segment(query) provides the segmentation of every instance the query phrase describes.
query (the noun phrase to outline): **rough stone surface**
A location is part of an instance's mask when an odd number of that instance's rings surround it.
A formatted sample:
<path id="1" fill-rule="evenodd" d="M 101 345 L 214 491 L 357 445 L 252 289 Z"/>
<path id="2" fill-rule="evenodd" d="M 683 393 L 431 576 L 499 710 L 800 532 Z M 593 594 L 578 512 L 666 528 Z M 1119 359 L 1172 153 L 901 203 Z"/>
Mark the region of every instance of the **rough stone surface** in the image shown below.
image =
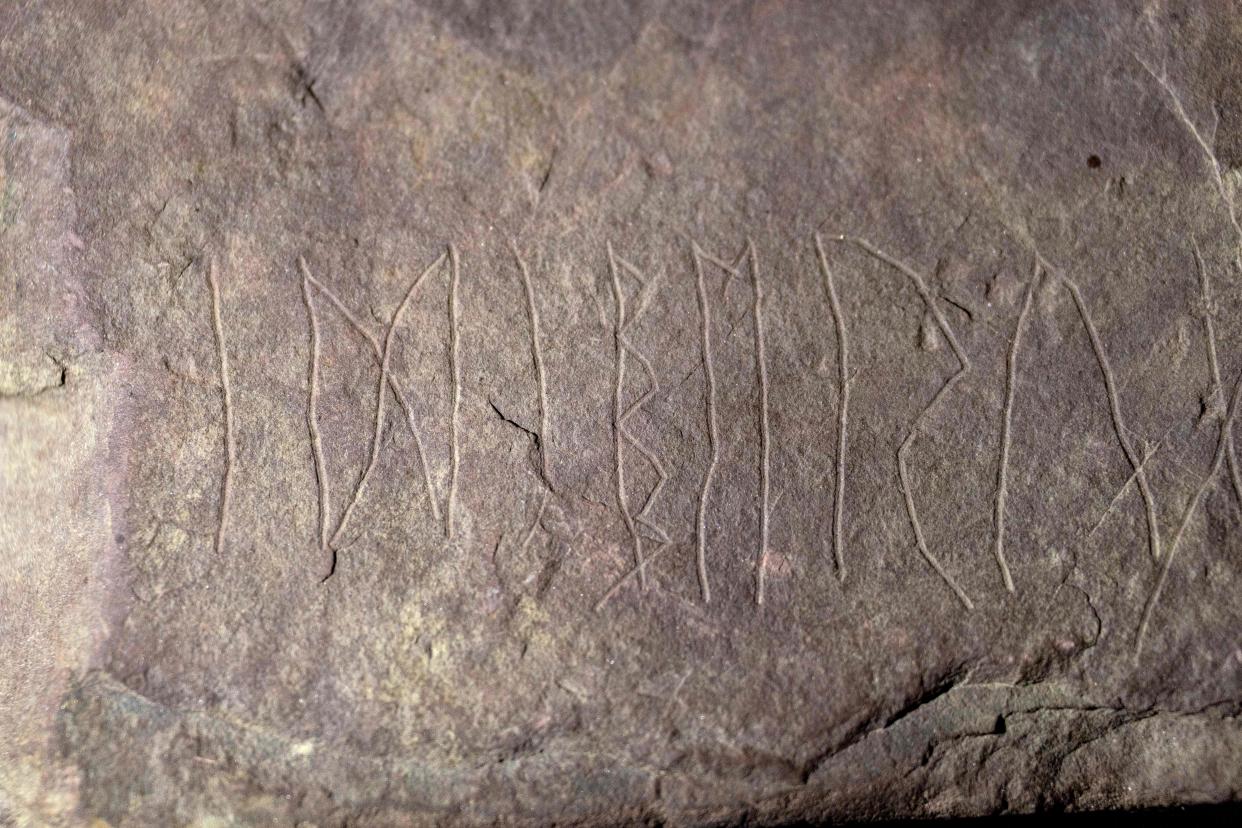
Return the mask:
<path id="1" fill-rule="evenodd" d="M 704 823 L 963 815 L 1231 802 L 1242 798 L 1242 490 L 1229 405 L 1242 370 L 1242 8 L 1235 4 L 613 2 L 58 2 L 5 3 L 0 36 L 0 825 L 312 825 Z"/>

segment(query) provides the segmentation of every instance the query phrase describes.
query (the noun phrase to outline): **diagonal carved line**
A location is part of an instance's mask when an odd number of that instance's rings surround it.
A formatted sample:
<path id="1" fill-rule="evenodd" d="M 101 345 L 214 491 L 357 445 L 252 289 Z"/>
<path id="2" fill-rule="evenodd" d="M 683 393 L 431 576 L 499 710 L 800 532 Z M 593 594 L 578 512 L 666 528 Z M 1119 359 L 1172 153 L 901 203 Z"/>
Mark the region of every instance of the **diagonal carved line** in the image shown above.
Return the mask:
<path id="1" fill-rule="evenodd" d="M 1213 385 L 1212 392 L 1214 396 L 1223 390 L 1217 352 L 1214 319 L 1215 309 L 1206 267 L 1196 241 L 1193 244 L 1193 251 L 1200 277 L 1202 300 L 1204 305 L 1203 312 L 1210 372 Z M 1238 501 L 1242 505 L 1242 472 L 1240 472 L 1233 434 L 1227 436 L 1227 459 L 1231 482 Z"/>
<path id="2" fill-rule="evenodd" d="M 1103 377 L 1111 415 L 1116 435 L 1126 457 L 1136 474 L 1137 482 L 1144 504 L 1148 528 L 1150 551 L 1154 561 L 1161 557 L 1161 541 L 1154 498 L 1148 482 L 1146 471 L 1128 436 L 1122 415 L 1114 374 L 1095 325 L 1077 284 L 1064 273 L 1058 273 L 1058 278 L 1070 293 L 1090 341 Z M 1041 258 L 1041 263 L 1050 273 L 1055 271 Z"/>
<path id="3" fill-rule="evenodd" d="M 1232 431 L 1242 393 L 1242 375 L 1235 384 L 1226 416 L 1222 423 L 1216 449 L 1211 467 L 1185 508 L 1169 549 L 1165 556 L 1155 584 L 1144 606 L 1136 638 L 1134 657 L 1136 662 L 1140 659 L 1147 632 L 1184 532 L 1203 497 L 1221 470 L 1227 452 L 1228 438 Z"/>
<path id="4" fill-rule="evenodd" d="M 381 358 L 381 374 L 376 396 L 376 407 L 375 420 L 368 463 L 359 479 L 344 513 L 329 543 L 337 549 L 337 541 L 349 520 L 379 456 L 381 444 L 380 438 L 384 419 L 384 404 L 389 378 L 389 368 L 392 345 L 396 329 L 404 312 L 423 281 L 444 262 L 447 254 L 442 254 L 419 275 L 412 283 L 394 314 L 387 331 Z"/>

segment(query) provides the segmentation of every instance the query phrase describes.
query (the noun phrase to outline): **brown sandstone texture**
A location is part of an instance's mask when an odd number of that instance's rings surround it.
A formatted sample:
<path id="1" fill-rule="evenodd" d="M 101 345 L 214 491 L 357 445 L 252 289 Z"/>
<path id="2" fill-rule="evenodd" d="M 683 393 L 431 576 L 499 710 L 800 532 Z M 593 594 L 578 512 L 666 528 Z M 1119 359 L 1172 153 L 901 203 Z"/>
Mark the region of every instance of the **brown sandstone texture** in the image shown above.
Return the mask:
<path id="1" fill-rule="evenodd" d="M 748 823 L 972 815 L 1238 802 L 1242 792 L 1242 472 L 1234 445 L 1242 360 L 1242 10 L 1237 3 L 454 1 L 337 3 L 48 0 L 0 8 L 0 825 L 28 826 Z"/>

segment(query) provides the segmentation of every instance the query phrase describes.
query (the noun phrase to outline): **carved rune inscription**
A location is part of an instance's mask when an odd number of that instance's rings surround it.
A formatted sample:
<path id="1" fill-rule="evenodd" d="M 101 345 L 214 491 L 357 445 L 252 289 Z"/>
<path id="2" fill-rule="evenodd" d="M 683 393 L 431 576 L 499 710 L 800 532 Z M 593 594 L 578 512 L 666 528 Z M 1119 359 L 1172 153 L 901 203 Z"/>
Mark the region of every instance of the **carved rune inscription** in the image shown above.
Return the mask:
<path id="1" fill-rule="evenodd" d="M 462 429 L 463 373 L 461 342 L 460 256 L 451 244 L 410 282 L 379 339 L 299 257 L 296 264 L 309 333 L 306 427 L 318 496 L 315 546 L 326 561 L 325 582 L 336 570 L 338 552 L 347 547 L 356 509 L 365 498 L 381 451 L 388 396 L 394 396 L 412 433 L 419 474 L 428 493 L 431 513 L 447 540 L 454 540 L 463 441 L 471 439 Z M 651 357 L 634 336 L 635 325 L 652 307 L 662 284 L 606 243 L 607 278 L 613 301 L 612 451 L 615 506 L 631 549 L 633 567 L 602 592 L 593 607 L 599 612 L 632 579 L 642 593 L 649 588 L 649 564 L 681 545 L 653 512 L 669 480 L 696 474 L 693 468 L 671 466 L 656 445 L 636 432 L 631 420 L 661 393 L 661 384 Z M 1063 288 L 1071 300 L 1094 355 L 1115 437 L 1129 464 L 1144 507 L 1149 553 L 1160 566 L 1138 619 L 1134 653 L 1139 657 L 1184 532 L 1206 492 L 1226 466 L 1235 492 L 1242 496 L 1232 432 L 1242 384 L 1235 381 L 1227 409 L 1221 412 L 1218 445 L 1210 468 L 1186 504 L 1167 552 L 1162 549 L 1157 503 L 1144 465 L 1126 427 L 1113 368 L 1080 286 L 1035 250 L 1006 354 L 992 520 L 992 554 L 1005 592 L 1018 592 L 1005 547 L 1010 470 L 1014 463 L 1012 433 L 1019 406 L 1022 347 L 1041 281 Z M 730 263 L 689 240 L 687 259 L 699 310 L 699 361 L 703 377 L 703 435 L 708 450 L 706 467 L 699 470 L 692 531 L 694 567 L 702 603 L 712 602 L 710 562 L 717 553 L 709 542 L 709 516 L 716 503 L 714 484 L 726 446 L 719 422 L 718 305 L 723 299 L 709 289 L 708 270 L 738 279 L 743 258 L 749 268 L 753 371 L 757 394 L 758 490 L 758 542 L 753 554 L 754 603 L 765 605 L 773 479 L 771 458 L 776 436 L 773 425 L 764 320 L 765 292 L 757 246 L 749 238 L 736 262 Z M 332 484 L 325 460 L 319 413 L 323 338 L 320 299 L 325 299 L 365 342 L 378 369 L 366 463 L 352 486 L 343 511 L 333 527 Z M 447 273 L 448 390 L 451 402 L 448 437 L 448 485 L 442 502 L 433 482 L 423 436 L 405 388 L 392 371 L 393 346 L 403 329 L 402 321 L 421 286 L 437 271 Z M 862 237 L 836 236 L 833 240 L 857 250 L 907 279 L 958 364 L 907 428 L 893 459 L 915 551 L 967 612 L 975 608 L 973 600 L 928 542 L 919 508 L 920 490 L 910 468 L 910 451 L 930 418 L 973 366 L 922 274 L 899 258 Z M 824 289 L 836 363 L 835 438 L 831 497 L 824 502 L 831 515 L 831 559 L 838 578 L 846 583 L 847 459 L 850 387 L 865 377 L 850 374 L 850 332 L 834 269 L 821 235 L 807 239 Z M 230 378 L 224 303 L 228 278 L 208 259 L 207 280 L 222 402 L 224 470 L 220 488 L 215 546 L 218 555 L 228 541 L 230 507 L 237 456 L 234 423 L 236 400 Z M 549 395 L 538 297 L 522 252 L 512 242 L 508 248 L 520 277 L 529 335 L 529 353 L 539 420 L 538 470 L 544 485 L 538 511 L 520 546 L 524 549 L 541 523 L 555 488 L 549 464 Z M 1223 394 L 1208 273 L 1196 242 L 1192 247 L 1198 272 L 1207 355 L 1215 398 Z M 636 465 L 654 481 L 640 490 L 629 475 Z"/>

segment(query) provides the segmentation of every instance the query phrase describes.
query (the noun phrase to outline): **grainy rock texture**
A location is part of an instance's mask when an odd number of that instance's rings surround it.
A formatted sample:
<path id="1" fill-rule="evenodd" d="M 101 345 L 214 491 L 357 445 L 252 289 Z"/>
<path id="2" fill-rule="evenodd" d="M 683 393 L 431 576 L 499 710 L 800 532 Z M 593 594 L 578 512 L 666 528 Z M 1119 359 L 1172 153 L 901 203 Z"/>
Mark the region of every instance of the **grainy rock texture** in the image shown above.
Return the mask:
<path id="1" fill-rule="evenodd" d="M 0 35 L 0 825 L 317 825 L 694 823 L 958 815 L 1226 802 L 1242 797 L 1242 481 L 1232 429 L 1242 365 L 1242 9 L 1235 3 L 449 2 L 57 2 L 4 3 Z"/>

